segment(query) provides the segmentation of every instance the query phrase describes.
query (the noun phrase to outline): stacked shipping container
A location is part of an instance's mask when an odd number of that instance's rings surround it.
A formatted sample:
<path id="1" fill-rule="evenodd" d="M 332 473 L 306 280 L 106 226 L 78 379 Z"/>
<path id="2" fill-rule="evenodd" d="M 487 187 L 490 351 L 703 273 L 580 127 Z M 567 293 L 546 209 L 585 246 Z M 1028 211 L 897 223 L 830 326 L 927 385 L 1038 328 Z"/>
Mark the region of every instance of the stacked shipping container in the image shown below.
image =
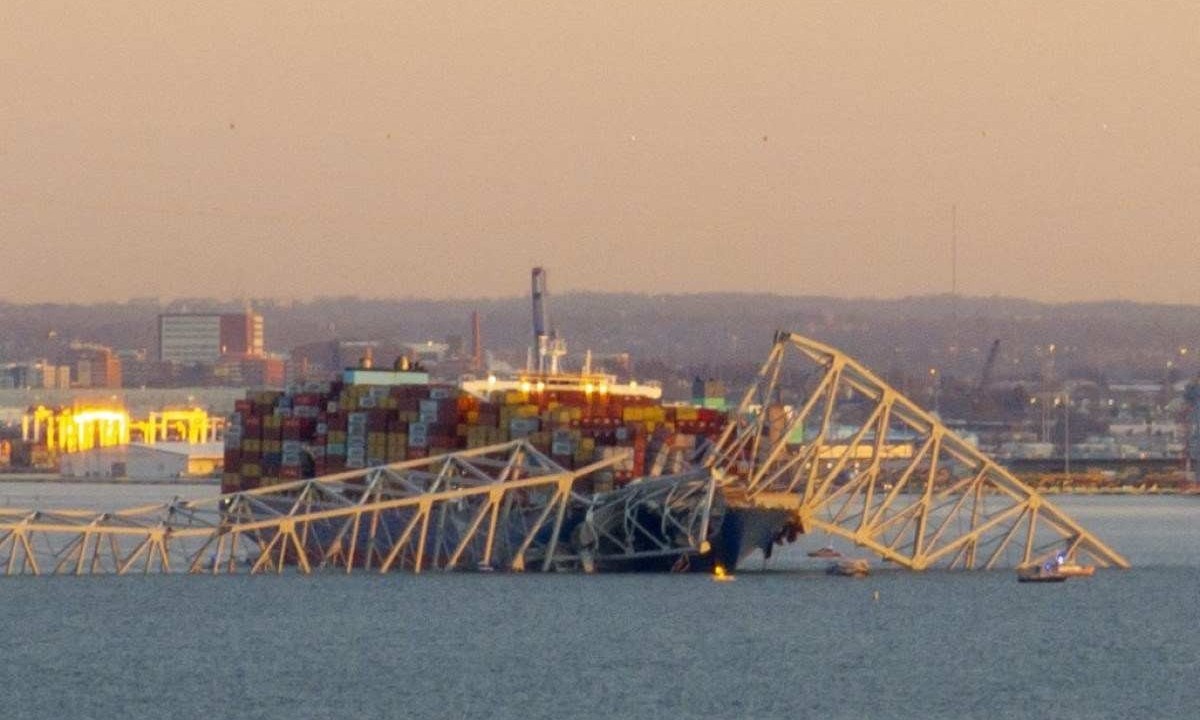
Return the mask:
<path id="1" fill-rule="evenodd" d="M 485 400 L 448 385 L 350 385 L 335 383 L 309 383 L 284 392 L 252 391 L 236 404 L 226 437 L 224 492 L 442 454 L 458 449 L 475 448 L 523 438 L 565 467 L 574 468 L 633 449 L 632 455 L 618 466 L 611 481 L 619 484 L 653 470 L 670 472 L 706 438 L 715 438 L 725 423 L 724 412 L 690 406 L 666 406 L 644 397 L 585 391 L 494 392 Z"/>

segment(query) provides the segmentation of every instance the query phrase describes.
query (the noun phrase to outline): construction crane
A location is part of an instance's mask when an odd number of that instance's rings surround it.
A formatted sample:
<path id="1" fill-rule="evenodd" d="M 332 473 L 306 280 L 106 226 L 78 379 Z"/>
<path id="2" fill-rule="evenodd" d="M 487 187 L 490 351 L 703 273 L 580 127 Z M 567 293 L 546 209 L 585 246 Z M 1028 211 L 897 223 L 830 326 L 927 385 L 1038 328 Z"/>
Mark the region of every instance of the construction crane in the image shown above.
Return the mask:
<path id="1" fill-rule="evenodd" d="M 993 371 L 998 358 L 1000 347 L 1000 339 L 995 339 L 992 344 L 982 369 L 977 390 L 980 395 L 986 393 L 990 384 Z"/>

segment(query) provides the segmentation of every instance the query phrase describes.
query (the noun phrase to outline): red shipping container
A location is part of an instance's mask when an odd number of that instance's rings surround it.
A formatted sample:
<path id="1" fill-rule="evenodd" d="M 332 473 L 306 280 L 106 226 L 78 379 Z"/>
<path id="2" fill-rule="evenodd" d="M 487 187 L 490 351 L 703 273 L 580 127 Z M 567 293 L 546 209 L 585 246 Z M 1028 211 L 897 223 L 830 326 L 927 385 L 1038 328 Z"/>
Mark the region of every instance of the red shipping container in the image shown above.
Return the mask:
<path id="1" fill-rule="evenodd" d="M 243 438 L 261 439 L 262 423 L 261 417 L 257 416 L 250 416 L 243 421 Z"/>
<path id="2" fill-rule="evenodd" d="M 300 419 L 293 417 L 283 419 L 281 429 L 281 438 L 284 440 L 301 440 L 301 424 Z"/>
<path id="3" fill-rule="evenodd" d="M 633 450 L 634 450 L 633 461 L 633 477 L 642 477 L 645 473 L 646 439 L 644 434 L 640 432 L 634 435 Z"/>

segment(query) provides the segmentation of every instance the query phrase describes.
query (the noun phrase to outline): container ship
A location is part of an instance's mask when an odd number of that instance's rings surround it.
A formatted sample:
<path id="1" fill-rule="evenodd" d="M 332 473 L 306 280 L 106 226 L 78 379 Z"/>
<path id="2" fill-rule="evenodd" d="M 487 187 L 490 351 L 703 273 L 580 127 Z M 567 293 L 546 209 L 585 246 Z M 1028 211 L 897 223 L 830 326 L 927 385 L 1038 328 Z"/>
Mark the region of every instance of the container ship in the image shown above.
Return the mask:
<path id="1" fill-rule="evenodd" d="M 616 455 L 626 456 L 610 478 L 614 488 L 643 475 L 676 471 L 722 431 L 727 417 L 719 410 L 688 405 L 670 405 L 646 394 L 633 393 L 604 375 L 552 376 L 525 373 L 514 379 L 470 381 L 459 384 L 435 383 L 419 365 L 388 370 L 365 367 L 347 369 L 339 380 L 299 385 L 286 391 L 252 391 L 236 403 L 226 428 L 224 492 L 252 489 L 288 481 L 446 454 L 458 450 L 483 447 L 522 438 L 565 468 L 573 469 Z"/>
<path id="2" fill-rule="evenodd" d="M 525 370 L 503 378 L 492 375 L 449 383 L 434 382 L 424 368 L 401 357 L 390 369 L 376 368 L 369 356 L 333 381 L 300 383 L 284 391 L 251 391 L 237 403 L 226 427 L 225 469 L 221 491 L 228 493 L 353 470 L 430 457 L 522 439 L 566 469 L 577 469 L 601 460 L 619 458 L 609 471 L 591 474 L 576 491 L 587 496 L 642 491 L 632 484 L 684 472 L 721 433 L 728 421 L 721 397 L 711 397 L 692 404 L 664 403 L 659 385 L 618 380 L 615 376 L 593 370 L 586 360 L 580 372 L 564 372 L 559 365 L 566 344 L 547 328 L 545 317 L 545 273 L 538 267 L 532 277 L 534 342 Z M 720 499 L 713 507 L 713 527 L 702 557 L 691 557 L 686 569 L 705 570 L 718 563 L 732 570 L 739 558 L 758 546 L 766 552 L 787 531 L 785 516 L 756 517 L 728 510 Z M 619 559 L 603 570 L 679 570 L 678 557 Z M 706 395 L 724 391 L 701 382 L 696 391 Z"/>

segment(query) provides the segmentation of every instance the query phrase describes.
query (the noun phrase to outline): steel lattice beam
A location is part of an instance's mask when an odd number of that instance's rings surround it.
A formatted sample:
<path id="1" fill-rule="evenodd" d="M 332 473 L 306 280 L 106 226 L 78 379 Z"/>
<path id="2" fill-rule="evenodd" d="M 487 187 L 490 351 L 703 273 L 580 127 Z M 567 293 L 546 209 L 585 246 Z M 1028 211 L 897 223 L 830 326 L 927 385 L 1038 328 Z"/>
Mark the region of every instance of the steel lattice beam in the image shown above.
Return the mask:
<path id="1" fill-rule="evenodd" d="M 114 513 L 0 510 L 0 558 L 6 574 L 123 574 L 135 572 L 253 573 L 331 569 L 381 572 L 493 567 L 520 571 L 532 566 L 546 570 L 571 557 L 558 543 L 566 508 L 584 503 L 572 490 L 579 479 L 623 460 L 617 456 L 572 472 L 563 468 L 522 440 L 505 444 L 204 499 L 138 507 Z"/>
<path id="2" fill-rule="evenodd" d="M 821 532 L 849 540 L 900 566 L 916 570 L 938 567 L 970 569 L 1028 565 L 1058 552 L 1089 559 L 1101 566 L 1129 567 L 1126 560 L 1042 496 L 845 353 L 795 334 L 780 333 L 751 387 L 746 392 L 736 414 L 703 462 L 720 473 L 725 488 L 735 489 L 748 505 L 788 509 L 805 532 Z"/>
<path id="3" fill-rule="evenodd" d="M 637 482 L 613 493 L 578 493 L 578 481 L 625 460 L 618 455 L 573 471 L 564 469 L 522 439 L 500 445 L 197 500 L 138 507 L 117 512 L 0 510 L 0 556 L 4 574 L 201 573 L 221 574 L 338 571 L 346 573 L 472 569 L 523 570 L 590 569 L 600 564 L 642 560 L 647 557 L 684 558 L 708 552 L 716 480 L 705 470 Z"/>

